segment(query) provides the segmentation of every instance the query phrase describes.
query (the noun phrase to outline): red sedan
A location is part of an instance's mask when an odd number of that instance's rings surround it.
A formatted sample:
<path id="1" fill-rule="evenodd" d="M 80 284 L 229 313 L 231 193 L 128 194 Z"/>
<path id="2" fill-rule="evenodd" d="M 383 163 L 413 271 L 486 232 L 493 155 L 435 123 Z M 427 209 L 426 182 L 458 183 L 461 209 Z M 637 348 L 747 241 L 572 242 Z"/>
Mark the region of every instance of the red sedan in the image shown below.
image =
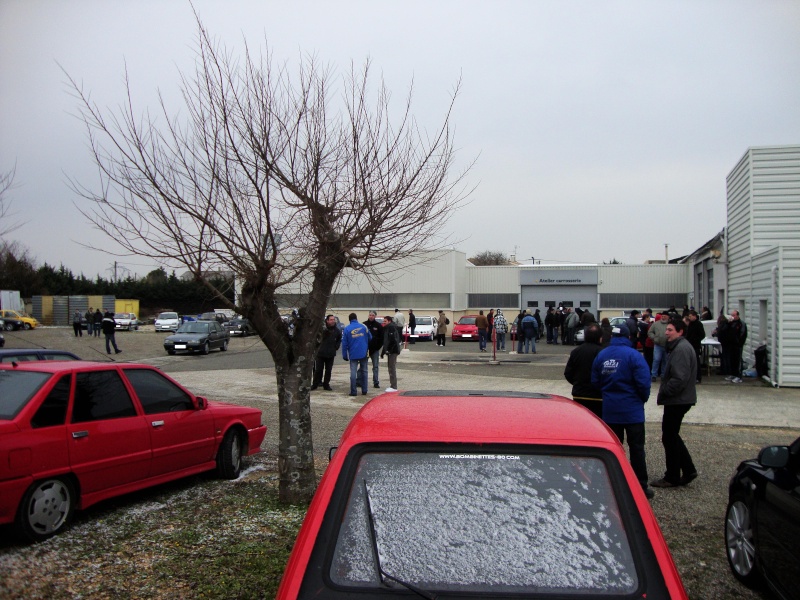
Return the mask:
<path id="1" fill-rule="evenodd" d="M 239 475 L 243 456 L 258 453 L 267 429 L 261 422 L 261 410 L 209 401 L 190 392 L 157 369 L 139 364 L 41 361 L 0 365 L 0 524 L 14 523 L 24 537 L 35 542 L 52 536 L 67 525 L 75 508 L 82 509 L 111 497 L 213 469 L 223 478 L 234 479 Z"/>
<path id="2" fill-rule="evenodd" d="M 315 598 L 385 598 L 390 595 L 459 598 L 590 598 L 687 598 L 686 593 L 650 506 L 618 440 L 604 423 L 570 399 L 542 394 L 459 392 L 403 392 L 380 395 L 363 406 L 346 428 L 304 520 L 278 592 L 278 599 Z"/>
<path id="3" fill-rule="evenodd" d="M 476 324 L 477 315 L 465 315 L 460 318 L 457 323 L 454 324 L 451 334 L 453 341 L 466 340 L 478 340 L 478 330 Z"/>

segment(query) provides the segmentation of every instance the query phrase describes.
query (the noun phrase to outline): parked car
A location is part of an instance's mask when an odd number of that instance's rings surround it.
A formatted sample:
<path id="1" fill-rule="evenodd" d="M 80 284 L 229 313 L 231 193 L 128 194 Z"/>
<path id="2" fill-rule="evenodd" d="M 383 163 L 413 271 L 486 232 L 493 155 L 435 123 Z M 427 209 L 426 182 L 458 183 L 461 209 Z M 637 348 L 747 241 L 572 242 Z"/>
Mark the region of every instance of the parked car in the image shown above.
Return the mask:
<path id="1" fill-rule="evenodd" d="M 6 330 L 9 330 L 7 326 L 10 320 L 14 324 L 14 328 L 30 330 L 39 326 L 39 322 L 35 318 L 23 313 L 13 310 L 2 310 L 0 313 L 0 317 L 6 321 Z M 21 323 L 21 325 L 17 325 L 17 323 Z"/>
<path id="2" fill-rule="evenodd" d="M 2 333 L 0 333 L 0 348 L 4 347 L 5 343 L 5 339 Z M 1 318 L 0 321 L 0 332 L 5 329 L 4 328 L 4 322 Z"/>
<path id="3" fill-rule="evenodd" d="M 139 324 L 136 314 L 128 312 L 119 312 L 114 314 L 115 328 L 117 330 L 125 330 L 129 331 L 138 330 Z"/>
<path id="4" fill-rule="evenodd" d="M 412 597 L 409 590 L 422 597 L 519 598 L 541 597 L 688 598 L 655 517 L 618 439 L 602 421 L 569 399 L 544 394 L 459 392 L 393 392 L 376 397 L 361 408 L 344 431 L 307 513 L 277 592 L 278 599 Z"/>
<path id="5" fill-rule="evenodd" d="M 216 468 L 219 477 L 237 479 L 244 456 L 257 453 L 267 430 L 261 422 L 261 410 L 215 402 L 198 397 L 155 368 L 142 364 L 42 361 L 13 365 L 0 364 L 0 471 L 0 524 L 14 523 L 21 535 L 34 542 L 50 537 L 67 526 L 75 508 L 87 508 L 101 500 Z"/>
<path id="6" fill-rule="evenodd" d="M 221 324 L 230 320 L 227 315 L 223 313 L 215 312 L 206 312 L 198 315 L 197 320 L 215 320 Z"/>
<path id="7" fill-rule="evenodd" d="M 181 324 L 181 320 L 176 312 L 162 312 L 157 317 L 154 323 L 155 329 L 157 331 L 176 331 Z"/>
<path id="8" fill-rule="evenodd" d="M 0 350 L 0 363 L 22 362 L 43 360 L 58 361 L 66 360 L 70 361 L 75 360 L 82 360 L 78 356 L 68 351 L 47 349 L 39 348 L 41 349 L 6 349 Z"/>
<path id="9" fill-rule="evenodd" d="M 197 321 L 183 323 L 174 334 L 164 339 L 164 347 L 168 354 L 173 355 L 177 352 L 201 352 L 207 355 L 212 348 L 218 348 L 222 351 L 227 351 L 230 335 L 218 321 Z"/>
<path id="10" fill-rule="evenodd" d="M 464 315 L 454 325 L 451 334 L 452 341 L 457 341 L 465 339 L 471 339 L 478 340 L 478 335 L 477 328 L 475 324 L 478 315 Z"/>
<path id="11" fill-rule="evenodd" d="M 245 337 L 256 333 L 248 319 L 241 317 L 236 317 L 224 323 L 223 324 L 223 328 L 233 336 L 240 336 Z"/>
<path id="12" fill-rule="evenodd" d="M 25 323 L 19 318 L 7 314 L 5 314 L 12 311 L 2 311 L 3 317 L 1 321 L 3 329 L 7 331 L 12 331 L 16 330 L 25 329 Z"/>
<path id="13" fill-rule="evenodd" d="M 746 460 L 739 465 L 729 484 L 729 499 L 725 522 L 725 538 L 728 561 L 735 578 L 749 586 L 756 587 L 765 582 L 781 599 L 800 599 L 800 477 L 800 437 L 790 446 L 770 446 L 761 450 L 757 459 Z"/>
<path id="14" fill-rule="evenodd" d="M 416 316 L 415 335 L 410 335 L 410 328 L 406 324 L 403 334 L 415 339 L 425 339 L 433 341 L 437 335 L 436 332 L 438 325 L 438 318 L 434 316 L 425 315 Z"/>

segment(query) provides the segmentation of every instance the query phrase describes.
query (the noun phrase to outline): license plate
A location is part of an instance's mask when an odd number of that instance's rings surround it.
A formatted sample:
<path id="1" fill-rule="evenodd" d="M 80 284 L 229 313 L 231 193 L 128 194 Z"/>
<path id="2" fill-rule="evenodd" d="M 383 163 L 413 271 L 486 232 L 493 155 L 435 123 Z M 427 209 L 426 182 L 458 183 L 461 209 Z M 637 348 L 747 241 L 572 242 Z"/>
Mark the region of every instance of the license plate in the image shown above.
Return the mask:
<path id="1" fill-rule="evenodd" d="M 462 336 L 460 337 L 466 338 L 470 338 L 472 337 L 471 334 L 462 334 Z"/>
<path id="2" fill-rule="evenodd" d="M 187 348 L 188 347 L 184 344 L 177 344 L 174 346 L 176 350 L 183 350 Z"/>

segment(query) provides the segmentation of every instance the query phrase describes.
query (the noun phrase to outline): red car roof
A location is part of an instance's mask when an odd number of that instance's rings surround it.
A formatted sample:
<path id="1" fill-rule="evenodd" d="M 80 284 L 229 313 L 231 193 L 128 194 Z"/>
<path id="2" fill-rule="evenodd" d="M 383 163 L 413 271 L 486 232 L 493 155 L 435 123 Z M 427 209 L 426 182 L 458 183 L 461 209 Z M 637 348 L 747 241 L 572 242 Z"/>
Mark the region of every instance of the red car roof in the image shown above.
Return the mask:
<path id="1" fill-rule="evenodd" d="M 617 444 L 616 438 L 596 416 L 571 400 L 554 395 L 493 392 L 440 392 L 421 391 L 383 394 L 369 401 L 355 416 L 341 437 L 349 445 L 369 441 L 424 441 L 487 443 L 545 443 L 600 445 Z"/>

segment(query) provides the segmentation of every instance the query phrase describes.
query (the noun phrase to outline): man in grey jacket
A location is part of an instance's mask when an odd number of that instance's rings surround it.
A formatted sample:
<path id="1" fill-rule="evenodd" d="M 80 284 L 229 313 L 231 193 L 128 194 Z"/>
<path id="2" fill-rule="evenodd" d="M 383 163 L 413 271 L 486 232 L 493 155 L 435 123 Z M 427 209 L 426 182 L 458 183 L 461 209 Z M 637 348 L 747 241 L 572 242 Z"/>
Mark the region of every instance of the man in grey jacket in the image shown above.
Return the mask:
<path id="1" fill-rule="evenodd" d="M 657 398 L 657 404 L 664 406 L 662 425 L 662 442 L 665 452 L 666 470 L 663 478 L 649 484 L 658 488 L 669 488 L 688 484 L 697 477 L 697 472 L 691 456 L 680 435 L 680 428 L 685 415 L 697 401 L 696 382 L 698 364 L 695 350 L 684 336 L 686 324 L 680 319 L 673 319 L 666 327 L 666 348 L 668 353 L 665 370 Z"/>

